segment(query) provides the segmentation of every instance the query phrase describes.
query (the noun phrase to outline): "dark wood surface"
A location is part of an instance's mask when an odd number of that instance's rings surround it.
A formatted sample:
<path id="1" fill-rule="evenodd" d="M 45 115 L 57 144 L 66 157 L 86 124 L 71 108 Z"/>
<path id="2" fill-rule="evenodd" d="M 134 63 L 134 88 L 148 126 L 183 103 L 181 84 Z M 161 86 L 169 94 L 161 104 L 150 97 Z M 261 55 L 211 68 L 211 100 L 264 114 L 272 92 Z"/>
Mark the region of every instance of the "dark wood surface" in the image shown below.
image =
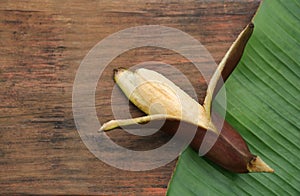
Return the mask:
<path id="1" fill-rule="evenodd" d="M 174 1 L 164 2 L 155 0 L 150 2 L 134 1 L 88 1 L 76 0 L 60 1 L 56 0 L 50 1 L 24 0 L 26 1 L 0 1 L 0 147 L 0 194 L 18 193 L 37 194 L 111 194 L 164 195 L 177 160 L 162 167 L 150 171 L 136 172 L 124 171 L 110 166 L 99 160 L 89 151 L 81 140 L 75 126 L 72 114 L 72 88 L 77 69 L 84 57 L 91 48 L 101 40 L 113 33 L 132 26 L 155 24 L 168 26 L 177 28 L 189 34 L 200 41 L 210 52 L 218 63 L 238 34 L 251 19 L 259 4 L 257 0 L 229 1 Z M 110 97 L 113 84 L 112 75 L 113 68 L 120 67 L 129 67 L 137 63 L 150 60 L 163 61 L 175 66 L 187 76 L 197 91 L 199 102 L 203 100 L 206 87 L 201 75 L 196 75 L 194 66 L 181 56 L 169 50 L 145 47 L 126 52 L 113 60 L 106 70 L 97 87 L 96 98 L 97 113 L 101 123 L 113 118 L 110 106 Z M 142 150 L 149 149 L 167 141 L 168 137 L 158 134 L 150 138 L 132 137 L 118 129 L 108 134 L 115 142 L 129 148 Z M 143 115 L 134 106 L 129 105 L 133 116 Z M 120 101 L 125 99 L 120 92 Z M 181 83 L 173 77 L 176 83 Z"/>

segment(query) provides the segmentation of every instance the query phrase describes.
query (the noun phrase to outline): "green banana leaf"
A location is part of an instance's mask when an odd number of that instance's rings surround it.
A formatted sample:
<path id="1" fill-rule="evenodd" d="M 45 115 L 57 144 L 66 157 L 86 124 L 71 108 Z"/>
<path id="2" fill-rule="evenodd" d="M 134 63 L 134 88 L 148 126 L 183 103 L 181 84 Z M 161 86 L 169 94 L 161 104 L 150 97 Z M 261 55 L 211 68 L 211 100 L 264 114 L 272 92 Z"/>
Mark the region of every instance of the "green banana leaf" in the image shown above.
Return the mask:
<path id="1" fill-rule="evenodd" d="M 275 170 L 275 173 L 261 173 L 237 174 L 229 172 L 206 160 L 189 148 L 180 156 L 172 178 L 168 187 L 167 195 L 241 195 L 300 195 L 300 0 L 264 0 L 254 19 L 255 29 L 239 64 L 225 84 L 227 100 L 227 109 L 226 120 L 239 131 L 248 144 L 252 153 L 258 155 Z"/>

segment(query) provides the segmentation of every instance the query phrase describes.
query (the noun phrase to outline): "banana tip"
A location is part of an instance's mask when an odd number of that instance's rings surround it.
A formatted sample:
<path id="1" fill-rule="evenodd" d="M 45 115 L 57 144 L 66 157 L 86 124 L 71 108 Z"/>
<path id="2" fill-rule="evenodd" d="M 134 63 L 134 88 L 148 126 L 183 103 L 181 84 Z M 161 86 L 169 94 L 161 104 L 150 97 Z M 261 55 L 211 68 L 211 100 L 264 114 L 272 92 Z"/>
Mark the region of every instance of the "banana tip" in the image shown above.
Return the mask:
<path id="1" fill-rule="evenodd" d="M 97 132 L 99 133 L 104 132 L 104 131 L 103 127 L 100 127 Z"/>
<path id="2" fill-rule="evenodd" d="M 121 73 L 125 71 L 126 71 L 126 69 L 122 67 L 114 69 L 113 68 L 114 75 Z"/>
<path id="3" fill-rule="evenodd" d="M 249 23 L 249 28 L 254 28 L 254 23 L 252 22 Z"/>
<path id="4" fill-rule="evenodd" d="M 249 172 L 261 172 L 274 173 L 274 170 L 264 162 L 261 158 L 257 156 L 258 157 L 255 157 L 248 163 L 247 168 Z"/>

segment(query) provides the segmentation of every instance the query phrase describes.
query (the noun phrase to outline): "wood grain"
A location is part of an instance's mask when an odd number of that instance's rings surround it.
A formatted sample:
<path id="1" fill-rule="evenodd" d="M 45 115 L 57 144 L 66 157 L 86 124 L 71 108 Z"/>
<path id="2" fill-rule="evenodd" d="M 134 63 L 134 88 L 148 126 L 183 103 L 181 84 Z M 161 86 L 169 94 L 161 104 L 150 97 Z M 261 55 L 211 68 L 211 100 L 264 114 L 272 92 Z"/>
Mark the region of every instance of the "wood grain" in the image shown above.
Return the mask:
<path id="1" fill-rule="evenodd" d="M 237 35 L 250 20 L 258 7 L 259 2 L 255 0 L 231 1 L 170 1 L 166 2 L 153 0 L 146 2 L 129 0 L 123 1 L 95 1 L 69 0 L 65 1 L 49 0 L 41 2 L 36 0 L 12 1 L 0 1 L 0 115 L 0 194 L 90 194 L 161 195 L 165 194 L 170 177 L 175 166 L 176 160 L 164 166 L 151 171 L 137 172 L 123 171 L 110 166 L 97 159 L 86 147 L 79 136 L 72 115 L 72 88 L 77 69 L 81 61 L 90 49 L 101 40 L 113 33 L 126 28 L 140 25 L 157 24 L 177 28 L 200 40 L 211 53 L 215 60 L 219 62 Z M 129 51 L 114 59 L 105 71 L 97 87 L 96 98 L 97 113 L 101 123 L 113 118 L 110 106 L 111 91 L 114 84 L 112 80 L 112 70 L 118 66 L 129 67 L 137 63 L 150 60 L 163 61 L 175 66 L 187 76 L 197 91 L 199 101 L 203 101 L 206 86 L 201 75 L 197 75 L 192 64 L 181 56 L 169 50 L 145 47 Z M 121 130 L 117 130 L 108 134 L 118 144 L 129 148 L 143 150 L 160 145 L 170 139 L 160 134 L 146 138 L 130 136 Z M 129 105 L 133 116 L 143 115 L 134 106 Z M 207 68 L 206 74 L 213 72 L 212 68 Z M 120 92 L 119 100 L 126 100 Z M 173 80 L 180 85 L 174 76 Z"/>

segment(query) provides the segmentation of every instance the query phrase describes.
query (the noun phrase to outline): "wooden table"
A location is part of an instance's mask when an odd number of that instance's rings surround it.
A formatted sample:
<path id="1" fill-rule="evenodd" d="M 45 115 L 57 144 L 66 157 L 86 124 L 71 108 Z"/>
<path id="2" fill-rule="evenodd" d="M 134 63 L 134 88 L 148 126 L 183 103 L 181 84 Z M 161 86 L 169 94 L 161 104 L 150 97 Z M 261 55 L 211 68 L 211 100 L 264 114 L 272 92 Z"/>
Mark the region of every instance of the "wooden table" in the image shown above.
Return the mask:
<path id="1" fill-rule="evenodd" d="M 7 1 L 0 1 L 0 115 L 0 194 L 14 193 L 39 194 L 112 194 L 163 195 L 167 191 L 167 186 L 175 166 L 176 160 L 162 167 L 149 171 L 135 172 L 125 171 L 112 167 L 96 158 L 86 147 L 79 136 L 74 121 L 72 111 L 72 88 L 77 69 L 84 57 L 93 46 L 106 37 L 125 28 L 141 25 L 162 25 L 177 28 L 189 34 L 201 42 L 210 52 L 218 63 L 238 34 L 251 19 L 259 4 L 258 0 L 228 1 L 176 1 L 164 2 L 155 0 L 147 2 L 130 0 L 122 1 L 69 0 L 65 1 L 52 0 L 42 1 L 35 0 L 29 1 Z M 113 84 L 112 69 L 121 66 L 125 68 L 144 61 L 163 61 L 176 67 L 189 78 L 196 90 L 200 101 L 203 101 L 206 86 L 200 74 L 195 74 L 195 67 L 186 59 L 170 50 L 150 47 L 143 47 L 126 52 L 112 61 L 106 69 L 97 87 L 96 96 L 96 102 L 97 114 L 101 123 L 113 118 L 110 106 L 110 97 Z M 130 136 L 119 129 L 108 134 L 114 142 L 129 148 L 143 150 L 160 145 L 169 139 L 161 134 L 148 138 Z M 130 109 L 133 116 L 143 115 L 131 104 Z M 119 99 L 126 99 L 122 95 Z"/>

